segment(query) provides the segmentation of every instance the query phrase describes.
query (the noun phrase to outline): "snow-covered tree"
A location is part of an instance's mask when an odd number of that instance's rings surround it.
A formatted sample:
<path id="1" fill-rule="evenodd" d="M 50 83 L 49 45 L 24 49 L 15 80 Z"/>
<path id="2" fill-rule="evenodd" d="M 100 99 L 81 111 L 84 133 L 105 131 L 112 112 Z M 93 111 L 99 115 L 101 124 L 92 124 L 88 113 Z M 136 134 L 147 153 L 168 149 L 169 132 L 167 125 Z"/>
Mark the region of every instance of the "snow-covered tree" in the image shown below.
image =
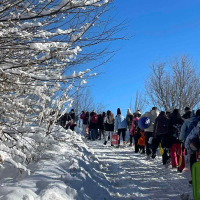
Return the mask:
<path id="1" fill-rule="evenodd" d="M 75 92 L 91 77 L 96 74 L 90 74 L 91 69 L 86 69 L 79 70 L 82 65 L 102 57 L 105 54 L 107 47 L 97 50 L 92 47 L 98 44 L 115 40 L 112 36 L 122 28 L 119 25 L 110 27 L 110 19 L 100 20 L 101 15 L 109 11 L 111 0 L 7 0 L 3 0 L 0 3 L 0 77 L 1 84 L 0 89 L 0 132 L 1 136 L 0 155 L 6 160 L 10 160 L 14 165 L 19 167 L 23 163 L 30 161 L 34 155 L 38 155 L 41 148 L 41 141 L 44 141 L 45 136 L 50 137 L 51 128 L 61 115 L 71 106 Z"/>

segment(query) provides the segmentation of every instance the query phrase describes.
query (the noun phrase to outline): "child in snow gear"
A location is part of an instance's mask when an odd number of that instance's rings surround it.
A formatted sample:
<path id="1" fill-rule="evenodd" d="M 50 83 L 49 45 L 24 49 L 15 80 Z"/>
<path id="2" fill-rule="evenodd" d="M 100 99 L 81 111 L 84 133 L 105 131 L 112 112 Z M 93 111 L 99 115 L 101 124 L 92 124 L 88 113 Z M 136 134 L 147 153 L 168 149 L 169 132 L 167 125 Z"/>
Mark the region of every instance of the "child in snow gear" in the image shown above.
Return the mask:
<path id="1" fill-rule="evenodd" d="M 105 132 L 106 130 L 105 134 L 105 138 L 104 145 L 106 145 L 108 140 L 109 135 L 111 139 L 114 131 L 114 117 L 113 113 L 109 110 L 107 112 L 107 115 L 104 120 L 105 128 Z M 112 145 L 112 140 L 111 142 L 111 147 Z"/>
<path id="2" fill-rule="evenodd" d="M 145 134 L 144 130 L 140 130 L 141 137 L 138 139 L 138 143 L 139 151 L 141 154 L 145 154 Z"/>
<path id="3" fill-rule="evenodd" d="M 119 148 L 120 144 L 120 136 L 122 132 L 122 135 L 124 146 L 126 142 L 125 141 L 125 136 L 127 128 L 127 123 L 125 118 L 121 115 L 121 111 L 119 107 L 117 110 L 117 116 L 115 118 L 115 133 L 116 131 L 119 136 L 119 140 L 117 148 Z"/>

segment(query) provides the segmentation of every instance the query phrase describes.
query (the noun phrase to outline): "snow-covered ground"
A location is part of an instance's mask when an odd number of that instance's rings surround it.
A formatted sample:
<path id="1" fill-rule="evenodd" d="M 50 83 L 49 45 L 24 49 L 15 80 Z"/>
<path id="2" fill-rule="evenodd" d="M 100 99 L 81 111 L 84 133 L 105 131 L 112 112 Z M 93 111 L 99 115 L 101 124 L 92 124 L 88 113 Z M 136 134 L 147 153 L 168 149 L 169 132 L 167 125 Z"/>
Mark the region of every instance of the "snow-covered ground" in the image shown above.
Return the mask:
<path id="1" fill-rule="evenodd" d="M 74 199 L 81 200 L 101 200 L 124 199 L 130 200 L 143 199 L 161 199 L 163 200 L 172 199 L 176 200 L 181 199 L 181 194 L 189 194 L 192 200 L 192 187 L 187 183 L 190 178 L 190 173 L 188 168 L 181 174 L 169 168 L 162 167 L 160 156 L 153 160 L 147 161 L 144 155 L 133 153 L 134 148 L 126 147 L 118 149 L 109 145 L 104 146 L 102 141 L 88 141 L 75 132 L 67 131 L 61 128 L 57 127 L 54 134 L 59 138 L 57 144 L 52 144 L 44 153 L 42 159 L 37 162 L 30 165 L 31 175 L 24 178 L 20 173 L 16 176 L 18 180 L 11 178 L 5 178 L 1 179 L 0 196 L 0 200 L 70 200 Z"/>

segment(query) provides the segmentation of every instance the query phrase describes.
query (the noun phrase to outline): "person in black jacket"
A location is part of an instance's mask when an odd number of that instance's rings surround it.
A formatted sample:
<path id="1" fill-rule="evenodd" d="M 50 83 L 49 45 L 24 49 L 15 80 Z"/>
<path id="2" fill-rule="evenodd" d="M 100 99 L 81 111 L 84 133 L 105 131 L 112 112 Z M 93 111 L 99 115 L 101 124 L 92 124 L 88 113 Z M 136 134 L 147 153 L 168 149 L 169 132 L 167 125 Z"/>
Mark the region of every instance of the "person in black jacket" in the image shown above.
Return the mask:
<path id="1" fill-rule="evenodd" d="M 184 156 L 181 148 L 181 144 L 179 142 L 179 138 L 181 130 L 181 127 L 184 121 L 181 117 L 179 109 L 174 109 L 173 113 L 169 116 L 169 122 L 168 129 L 169 135 L 171 139 L 172 145 L 170 149 L 171 159 L 172 168 L 176 168 L 178 166 L 177 149 L 179 154 L 179 155 L 183 154 L 182 159 L 183 160 L 184 160 Z M 184 168 L 185 163 L 183 162 L 182 162 L 180 167 L 177 170 L 181 172 Z"/>
<path id="2" fill-rule="evenodd" d="M 66 129 L 68 129 L 69 125 L 68 125 L 71 121 L 72 120 L 71 116 L 67 113 L 65 113 L 60 119 L 61 126 Z"/>
<path id="3" fill-rule="evenodd" d="M 185 110 L 185 112 L 182 117 L 182 118 L 186 119 L 190 118 L 192 112 L 191 111 L 189 107 L 185 107 L 184 112 Z"/>
<path id="4" fill-rule="evenodd" d="M 113 113 L 109 110 L 108 109 L 106 117 L 104 119 L 105 129 L 106 133 L 105 134 L 105 138 L 104 145 L 106 145 L 108 141 L 108 137 L 110 136 L 111 140 L 111 146 L 113 146 L 112 143 L 112 136 L 114 132 L 114 124 L 115 120 L 114 122 L 114 117 Z"/>
<path id="5" fill-rule="evenodd" d="M 70 125 L 70 129 L 73 131 L 74 131 L 74 127 L 77 125 L 76 122 L 76 116 L 74 110 L 75 109 L 71 109 L 71 111 L 69 113 L 72 119 L 72 125 Z"/>
<path id="6" fill-rule="evenodd" d="M 104 119 L 103 114 L 99 114 L 98 117 L 98 122 L 99 136 L 99 140 L 101 140 L 101 135 L 105 134 L 104 133 Z"/>
<path id="7" fill-rule="evenodd" d="M 165 165 L 170 157 L 168 155 L 168 151 L 170 147 L 170 144 L 168 132 L 168 126 L 169 120 L 166 115 L 164 111 L 161 111 L 159 115 L 156 119 L 154 125 L 153 135 L 158 141 L 158 143 L 161 143 L 161 146 L 164 150 L 164 152 L 162 156 L 163 165 Z"/>
<path id="8" fill-rule="evenodd" d="M 87 137 L 88 137 L 88 133 L 89 119 L 89 112 L 86 112 L 86 113 L 83 120 L 83 128 L 84 136 Z"/>

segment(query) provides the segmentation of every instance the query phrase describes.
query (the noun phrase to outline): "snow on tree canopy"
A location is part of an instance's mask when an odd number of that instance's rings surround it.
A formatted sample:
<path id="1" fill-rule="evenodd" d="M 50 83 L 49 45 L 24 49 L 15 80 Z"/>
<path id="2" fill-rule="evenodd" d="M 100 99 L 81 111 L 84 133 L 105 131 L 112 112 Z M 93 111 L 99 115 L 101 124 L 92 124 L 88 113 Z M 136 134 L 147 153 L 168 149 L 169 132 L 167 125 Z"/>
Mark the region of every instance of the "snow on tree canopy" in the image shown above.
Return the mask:
<path id="1" fill-rule="evenodd" d="M 101 57 L 105 51 L 99 50 L 93 51 L 89 48 L 102 42 L 109 42 L 114 40 L 113 35 L 119 30 L 114 27 L 109 28 L 105 31 L 106 22 L 98 20 L 106 11 L 111 1 L 107 0 L 55 0 L 51 1 L 47 0 L 5 0 L 0 3 L 0 40 L 1 44 L 0 48 L 1 52 L 0 57 L 0 78 L 1 82 L 0 91 L 0 132 L 1 136 L 0 151 L 0 155 L 11 164 L 23 170 L 27 170 L 28 163 L 40 157 L 40 152 L 48 142 L 53 140 L 50 136 L 52 129 L 62 115 L 71 107 L 73 100 L 73 95 L 82 85 L 87 83 L 87 78 L 96 74 L 88 74 L 88 72 L 93 70 L 87 69 L 79 68 L 82 64 L 86 64 Z M 97 27 L 92 25 L 98 23 Z"/>

